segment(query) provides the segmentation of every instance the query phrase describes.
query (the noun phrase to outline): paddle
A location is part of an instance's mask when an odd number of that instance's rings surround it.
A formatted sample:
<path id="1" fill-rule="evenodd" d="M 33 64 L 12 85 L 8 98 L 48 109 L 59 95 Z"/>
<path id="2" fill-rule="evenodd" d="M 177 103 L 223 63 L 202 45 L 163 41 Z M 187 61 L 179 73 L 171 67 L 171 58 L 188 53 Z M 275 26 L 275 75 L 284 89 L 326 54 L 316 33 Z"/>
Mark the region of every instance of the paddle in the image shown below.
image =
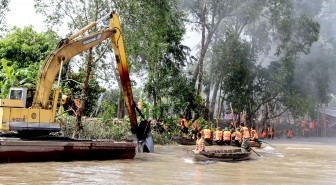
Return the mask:
<path id="1" fill-rule="evenodd" d="M 250 147 L 251 150 L 260 157 L 261 157 L 257 152 Z"/>
<path id="2" fill-rule="evenodd" d="M 259 139 L 258 140 L 258 141 L 263 142 L 275 148 L 277 148 L 275 146 L 263 140 Z"/>

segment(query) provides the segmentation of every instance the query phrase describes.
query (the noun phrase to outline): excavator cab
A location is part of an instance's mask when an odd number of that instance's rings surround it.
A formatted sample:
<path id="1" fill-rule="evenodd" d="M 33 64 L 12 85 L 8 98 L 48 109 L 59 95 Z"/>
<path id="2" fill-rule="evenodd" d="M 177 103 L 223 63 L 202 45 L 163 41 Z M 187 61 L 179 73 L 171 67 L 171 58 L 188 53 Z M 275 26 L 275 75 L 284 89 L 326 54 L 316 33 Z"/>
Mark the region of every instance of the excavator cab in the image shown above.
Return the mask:
<path id="1" fill-rule="evenodd" d="M 32 106 L 33 98 L 34 97 L 35 89 L 30 89 L 22 87 L 13 87 L 9 89 L 8 99 L 13 100 L 21 100 L 24 107 L 24 108 L 28 108 Z"/>

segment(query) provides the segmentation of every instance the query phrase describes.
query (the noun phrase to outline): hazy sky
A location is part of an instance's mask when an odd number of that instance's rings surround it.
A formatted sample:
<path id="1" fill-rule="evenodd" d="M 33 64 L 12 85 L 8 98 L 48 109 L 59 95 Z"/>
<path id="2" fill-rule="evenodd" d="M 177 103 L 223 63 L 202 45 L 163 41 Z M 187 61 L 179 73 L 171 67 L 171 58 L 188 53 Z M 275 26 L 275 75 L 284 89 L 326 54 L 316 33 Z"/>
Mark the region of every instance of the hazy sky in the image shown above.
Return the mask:
<path id="1" fill-rule="evenodd" d="M 22 28 L 26 26 L 32 25 L 36 31 L 41 32 L 45 31 L 45 28 L 46 24 L 44 23 L 44 19 L 41 14 L 37 14 L 35 11 L 34 4 L 34 0 L 11 0 L 9 5 L 10 11 L 11 12 L 6 13 L 6 19 L 7 27 L 10 28 L 14 26 L 16 26 Z M 63 37 L 67 34 L 67 28 L 65 25 L 64 27 L 60 27 L 58 31 L 56 30 L 55 30 L 58 34 L 59 35 Z"/>
<path id="2" fill-rule="evenodd" d="M 25 26 L 33 25 L 35 31 L 42 32 L 45 30 L 45 25 L 44 20 L 41 14 L 37 14 L 35 11 L 34 4 L 34 0 L 11 0 L 9 5 L 10 11 L 11 12 L 6 13 L 6 19 L 7 27 L 10 28 L 14 26 L 16 26 L 22 28 Z M 187 27 L 187 33 L 184 37 L 184 39 L 183 43 L 192 49 L 192 53 L 195 54 L 198 49 L 196 46 L 200 43 L 200 37 L 198 33 L 194 31 L 190 31 L 190 27 Z M 59 31 L 55 30 L 58 34 L 59 35 L 63 37 L 67 34 L 67 29 L 65 25 L 63 28 L 59 28 Z"/>
<path id="3" fill-rule="evenodd" d="M 34 4 L 34 0 L 11 0 L 9 5 L 10 11 L 11 12 L 6 13 L 6 22 L 8 27 L 10 28 L 14 26 L 19 26 L 17 27 L 23 28 L 24 26 L 33 25 L 36 31 L 40 32 L 43 31 L 44 24 L 43 22 L 43 18 L 35 13 L 35 10 L 33 6 Z"/>

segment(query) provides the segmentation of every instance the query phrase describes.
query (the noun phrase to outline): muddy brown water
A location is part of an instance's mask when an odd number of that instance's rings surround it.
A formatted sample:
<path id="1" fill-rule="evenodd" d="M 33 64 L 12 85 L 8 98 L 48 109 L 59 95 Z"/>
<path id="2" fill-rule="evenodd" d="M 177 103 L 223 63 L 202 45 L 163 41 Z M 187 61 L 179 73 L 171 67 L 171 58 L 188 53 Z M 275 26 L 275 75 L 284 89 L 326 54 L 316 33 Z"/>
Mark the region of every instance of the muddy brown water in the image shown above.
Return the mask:
<path id="1" fill-rule="evenodd" d="M 0 164 L 0 184 L 114 184 L 118 185 L 127 184 L 209 184 L 213 185 L 218 184 L 336 184 L 336 138 L 331 138 L 314 139 L 311 138 L 307 139 L 296 139 L 288 140 L 284 139 L 266 140 L 277 148 L 274 148 L 264 143 L 261 149 L 254 149 L 262 157 L 258 157 L 255 153 L 251 155 L 251 160 L 233 163 L 205 161 L 206 162 L 197 162 L 187 153 L 195 146 L 180 146 L 176 145 L 166 146 L 155 146 L 155 153 L 147 154 L 138 153 L 133 160 L 89 161 L 29 163 Z M 218 149 L 221 147 L 213 146 L 207 149 Z"/>

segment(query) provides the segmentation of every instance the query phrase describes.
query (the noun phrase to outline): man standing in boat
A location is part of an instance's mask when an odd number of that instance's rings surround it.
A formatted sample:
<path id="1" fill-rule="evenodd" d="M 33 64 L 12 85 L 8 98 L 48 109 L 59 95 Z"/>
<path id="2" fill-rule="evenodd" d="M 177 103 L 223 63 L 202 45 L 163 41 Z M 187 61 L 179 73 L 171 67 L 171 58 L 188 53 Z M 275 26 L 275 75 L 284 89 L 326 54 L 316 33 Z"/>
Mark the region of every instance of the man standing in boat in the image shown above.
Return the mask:
<path id="1" fill-rule="evenodd" d="M 241 123 L 240 126 L 240 131 L 242 134 L 242 139 L 241 148 L 242 152 L 248 152 L 249 150 L 249 145 L 248 143 L 250 139 L 250 135 L 249 131 L 247 127 L 245 127 L 244 123 Z"/>

